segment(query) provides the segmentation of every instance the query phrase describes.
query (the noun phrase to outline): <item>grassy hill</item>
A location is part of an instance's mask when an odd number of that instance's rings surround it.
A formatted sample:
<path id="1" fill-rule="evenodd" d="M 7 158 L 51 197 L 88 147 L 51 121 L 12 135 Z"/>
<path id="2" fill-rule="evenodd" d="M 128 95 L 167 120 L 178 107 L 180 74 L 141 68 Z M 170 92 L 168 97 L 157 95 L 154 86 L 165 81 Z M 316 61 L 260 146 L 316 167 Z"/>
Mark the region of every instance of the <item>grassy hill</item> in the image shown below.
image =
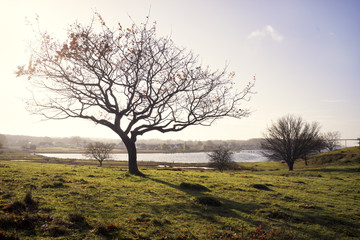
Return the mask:
<path id="1" fill-rule="evenodd" d="M 355 147 L 312 156 L 307 167 L 301 160 L 295 166 L 295 170 L 289 173 L 281 162 L 243 164 L 245 171 L 223 172 L 211 171 L 141 169 L 148 176 L 144 178 L 129 175 L 125 169 L 111 164 L 102 168 L 90 165 L 55 164 L 55 160 L 47 160 L 35 159 L 36 162 L 17 162 L 9 161 L 10 155 L 0 162 L 0 239 L 42 239 L 46 238 L 67 239 L 360 239 L 360 150 Z M 32 156 L 24 156 L 30 161 Z"/>
<path id="2" fill-rule="evenodd" d="M 314 164 L 331 166 L 334 165 L 345 165 L 360 164 L 360 148 L 358 147 L 352 147 L 350 148 L 346 148 L 324 153 L 317 154 L 310 157 L 310 161 Z"/>

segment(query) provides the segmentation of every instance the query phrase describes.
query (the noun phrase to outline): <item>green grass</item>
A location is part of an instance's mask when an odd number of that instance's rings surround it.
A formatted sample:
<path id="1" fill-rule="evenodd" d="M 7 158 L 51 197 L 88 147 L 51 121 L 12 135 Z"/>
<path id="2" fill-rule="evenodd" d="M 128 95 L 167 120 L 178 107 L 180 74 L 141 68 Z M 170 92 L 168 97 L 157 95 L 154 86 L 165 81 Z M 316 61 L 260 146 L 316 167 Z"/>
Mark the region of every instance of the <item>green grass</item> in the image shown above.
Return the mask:
<path id="1" fill-rule="evenodd" d="M 350 147 L 352 148 L 341 149 L 330 152 L 318 154 L 314 155 L 310 157 L 310 161 L 314 164 L 324 165 L 325 164 L 330 166 L 333 165 L 343 165 L 360 164 L 360 148 L 358 147 Z"/>
<path id="2" fill-rule="evenodd" d="M 41 239 L 53 237 L 57 239 L 360 239 L 360 165 L 359 161 L 360 151 L 356 147 L 325 154 L 321 154 L 309 160 L 309 166 L 305 166 L 302 161 L 298 161 L 294 171 L 289 172 L 282 163 L 270 163 L 242 164 L 248 169 L 252 170 L 228 172 L 183 170 L 179 171 L 148 169 L 141 169 L 148 176 L 144 178 L 130 175 L 124 170 L 114 166 L 101 168 L 91 165 L 77 165 L 46 163 L 0 161 L 0 239 L 4 236 L 22 239 Z M 179 187 L 182 182 L 206 186 L 211 191 L 199 191 Z M 221 206 L 202 205 L 199 200 L 210 198 L 220 201 Z"/>

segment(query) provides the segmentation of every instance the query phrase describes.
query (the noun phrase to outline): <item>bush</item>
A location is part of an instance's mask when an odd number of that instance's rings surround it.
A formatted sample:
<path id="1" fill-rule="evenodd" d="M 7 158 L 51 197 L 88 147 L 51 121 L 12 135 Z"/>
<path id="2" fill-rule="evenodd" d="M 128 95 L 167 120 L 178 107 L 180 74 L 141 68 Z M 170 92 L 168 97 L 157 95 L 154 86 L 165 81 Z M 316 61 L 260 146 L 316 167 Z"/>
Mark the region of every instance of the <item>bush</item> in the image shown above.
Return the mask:
<path id="1" fill-rule="evenodd" d="M 236 163 L 232 160 L 232 156 L 233 152 L 230 151 L 230 149 L 221 148 L 219 149 L 214 151 L 208 154 L 209 162 L 209 166 L 217 169 L 221 172 L 223 172 L 225 170 L 231 170 L 236 168 Z"/>

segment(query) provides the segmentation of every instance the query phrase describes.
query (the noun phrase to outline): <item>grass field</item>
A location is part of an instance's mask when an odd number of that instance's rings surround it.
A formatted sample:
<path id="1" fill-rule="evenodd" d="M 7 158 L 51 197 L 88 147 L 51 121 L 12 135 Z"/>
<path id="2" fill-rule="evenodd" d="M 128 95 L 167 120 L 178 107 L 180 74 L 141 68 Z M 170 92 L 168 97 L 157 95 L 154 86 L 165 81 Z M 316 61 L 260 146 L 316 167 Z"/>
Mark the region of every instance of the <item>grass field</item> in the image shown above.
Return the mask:
<path id="1" fill-rule="evenodd" d="M 0 155 L 0 183 L 0 239 L 42 239 L 46 238 L 67 239 L 360 239 L 360 150 L 356 148 L 349 148 L 315 156 L 309 160 L 309 166 L 305 166 L 302 161 L 296 164 L 294 171 L 289 172 L 284 164 L 277 162 L 243 164 L 243 168 L 248 170 L 226 172 L 170 169 L 142 168 L 145 178 L 129 175 L 124 167 L 105 162 L 103 169 L 94 165 L 63 163 L 30 155 Z M 24 157 L 31 162 L 16 162 L 8 160 L 23 160 Z"/>

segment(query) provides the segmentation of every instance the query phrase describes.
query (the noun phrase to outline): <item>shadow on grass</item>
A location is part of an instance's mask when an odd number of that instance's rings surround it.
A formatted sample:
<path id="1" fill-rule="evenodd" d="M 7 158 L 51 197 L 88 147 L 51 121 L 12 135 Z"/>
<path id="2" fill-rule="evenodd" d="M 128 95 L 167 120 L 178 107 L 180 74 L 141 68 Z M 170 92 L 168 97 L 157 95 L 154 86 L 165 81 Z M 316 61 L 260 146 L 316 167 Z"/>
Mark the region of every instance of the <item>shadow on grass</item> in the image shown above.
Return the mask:
<path id="1" fill-rule="evenodd" d="M 250 203 L 241 203 L 230 200 L 216 196 L 215 198 L 220 201 L 222 205 L 218 207 L 214 206 L 206 206 L 196 203 L 196 201 L 190 202 L 190 204 L 178 203 L 153 206 L 152 207 L 155 212 L 159 212 L 164 209 L 170 210 L 175 212 L 180 211 L 189 214 L 196 215 L 201 218 L 213 222 L 219 223 L 215 218 L 215 216 L 228 217 L 236 218 L 245 222 L 247 222 L 257 226 L 262 223 L 253 220 L 245 216 L 240 215 L 238 212 L 242 212 L 246 214 L 251 214 L 257 209 L 262 207 L 258 204 Z M 198 191 L 191 190 L 182 188 L 180 186 L 164 181 L 147 176 L 148 179 L 153 181 L 157 183 L 163 184 L 170 187 L 183 192 L 191 196 L 196 198 L 205 197 L 213 197 L 206 192 Z M 239 227 L 238 225 L 233 227 Z"/>
<path id="2" fill-rule="evenodd" d="M 303 232 L 305 235 L 310 236 L 314 239 L 335 239 L 339 236 L 354 238 L 360 237 L 360 224 L 355 223 L 335 216 L 331 216 L 322 212 L 322 208 L 317 208 L 315 207 L 313 211 L 304 211 L 285 208 L 278 206 L 263 216 L 274 223 L 277 222 L 281 226 L 285 226 L 295 232 L 298 231 Z M 264 207 L 255 203 L 241 203 L 216 196 L 216 198 L 223 204 L 219 207 L 204 206 L 191 201 L 191 204 L 183 203 L 176 203 L 150 206 L 154 212 L 159 212 L 168 211 L 175 215 L 177 214 L 184 213 L 188 214 L 211 223 L 218 224 L 224 227 L 230 227 L 224 222 L 220 222 L 215 216 L 235 218 L 253 225 L 254 227 L 264 223 L 255 220 L 252 216 L 256 210 Z M 212 196 L 207 192 L 201 192 L 184 189 L 177 185 L 147 176 L 148 179 L 157 183 L 162 184 L 183 192 L 193 197 L 201 197 Z M 315 226 L 318 225 L 322 226 L 325 230 L 321 232 L 310 227 L 311 225 Z M 292 224 L 302 224 L 309 225 L 309 227 L 297 227 Z M 233 227 L 240 227 L 238 226 L 230 226 Z"/>
<path id="3" fill-rule="evenodd" d="M 296 231 L 300 231 L 309 236 L 311 236 L 311 239 L 324 239 L 328 240 L 333 239 L 338 239 L 342 237 L 349 238 L 360 237 L 360 224 L 355 223 L 322 213 L 322 208 L 318 207 L 314 207 L 313 211 L 290 210 L 284 207 L 278 207 L 278 209 L 274 211 L 268 212 L 266 215 L 267 218 L 272 220 L 274 224 L 279 224 Z M 314 226 L 319 225 L 325 228 L 326 230 L 321 232 L 317 229 L 313 229 L 309 226 Z M 305 224 L 310 227 L 300 227 L 290 226 L 293 224 Z M 341 236 L 342 233 L 345 236 Z"/>

